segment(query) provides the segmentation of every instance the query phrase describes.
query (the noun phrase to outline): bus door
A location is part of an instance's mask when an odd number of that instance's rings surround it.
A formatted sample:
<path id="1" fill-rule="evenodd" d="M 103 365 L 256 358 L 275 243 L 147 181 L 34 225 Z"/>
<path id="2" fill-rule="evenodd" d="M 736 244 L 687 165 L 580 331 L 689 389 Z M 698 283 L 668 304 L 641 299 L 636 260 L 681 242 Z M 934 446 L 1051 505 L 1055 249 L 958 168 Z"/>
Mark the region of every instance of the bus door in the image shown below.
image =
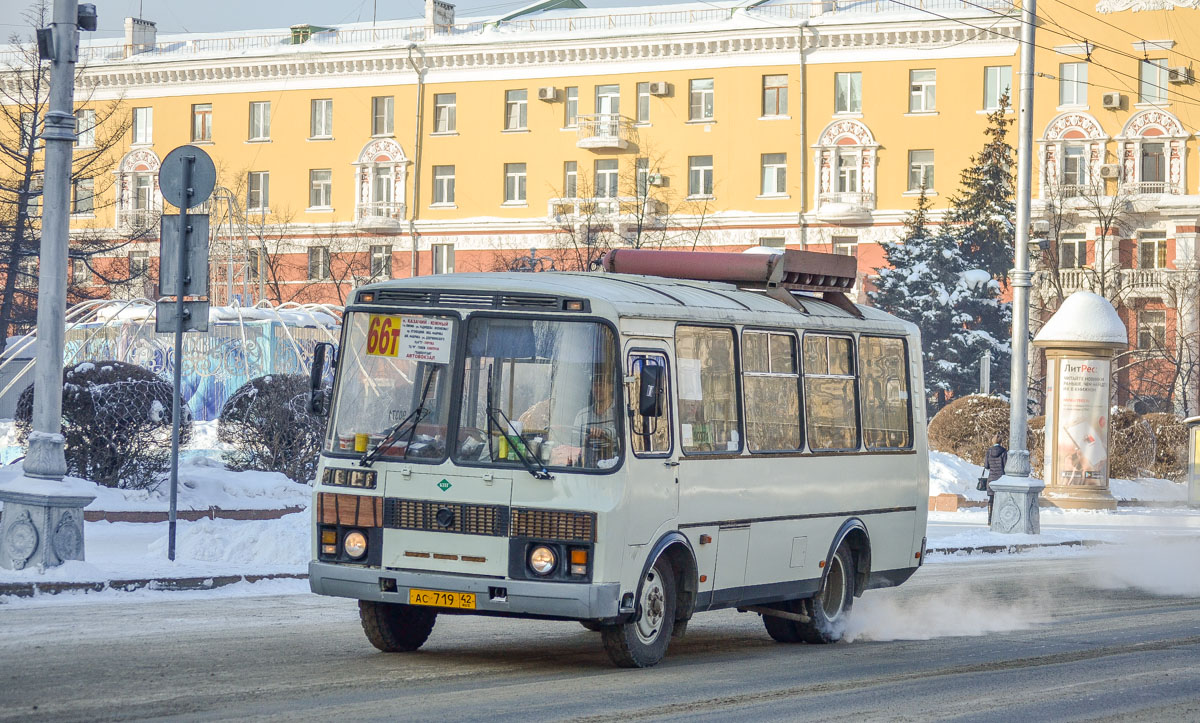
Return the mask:
<path id="1" fill-rule="evenodd" d="M 662 343 L 637 340 L 627 348 L 625 365 L 629 450 L 626 475 L 628 512 L 627 543 L 637 545 L 651 543 L 650 535 L 678 514 L 677 451 L 672 443 L 672 425 L 669 358 L 666 346 Z"/>

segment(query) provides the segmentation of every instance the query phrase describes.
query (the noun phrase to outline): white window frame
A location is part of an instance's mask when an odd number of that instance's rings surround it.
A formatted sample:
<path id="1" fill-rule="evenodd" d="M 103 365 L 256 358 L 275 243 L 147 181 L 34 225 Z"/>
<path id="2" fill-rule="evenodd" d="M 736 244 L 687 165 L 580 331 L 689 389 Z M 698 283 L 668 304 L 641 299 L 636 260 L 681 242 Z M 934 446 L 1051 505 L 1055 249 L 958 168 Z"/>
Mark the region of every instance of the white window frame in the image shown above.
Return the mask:
<path id="1" fill-rule="evenodd" d="M 762 117 L 784 117 L 788 115 L 788 76 L 783 74 L 762 75 Z M 782 85 L 778 80 L 782 78 Z"/>
<path id="2" fill-rule="evenodd" d="M 1059 105 L 1065 107 L 1087 107 L 1088 70 L 1087 63 L 1081 62 L 1059 63 Z"/>
<path id="3" fill-rule="evenodd" d="M 504 163 L 505 180 L 504 187 L 504 203 L 511 205 L 525 205 L 527 201 L 527 165 L 523 163 Z"/>
<path id="4" fill-rule="evenodd" d="M 984 87 L 983 110 L 989 113 L 1000 109 L 1000 99 L 1007 91 L 1008 97 L 1008 105 L 1003 109 L 1007 111 L 1012 110 L 1012 66 L 985 66 L 984 71 Z"/>
<path id="5" fill-rule="evenodd" d="M 714 161 L 712 155 L 688 156 L 688 198 L 713 198 L 714 178 Z"/>
<path id="6" fill-rule="evenodd" d="M 270 141 L 271 101 L 251 101 L 249 105 L 249 128 L 248 141 L 255 142 Z"/>
<path id="7" fill-rule="evenodd" d="M 639 82 L 636 86 L 636 123 L 650 123 L 650 100 L 651 98 L 649 82 Z"/>
<path id="8" fill-rule="evenodd" d="M 715 112 L 715 82 L 713 78 L 689 79 L 689 121 L 713 121 Z"/>
<path id="9" fill-rule="evenodd" d="M 935 149 L 918 149 L 908 151 L 908 169 L 907 192 L 918 192 L 924 187 L 927 192 L 934 189 L 935 159 Z"/>
<path id="10" fill-rule="evenodd" d="M 1168 241 L 1164 232 L 1144 232 L 1139 235 L 1137 240 L 1138 248 L 1138 268 L 1147 269 L 1159 269 L 1166 268 L 1170 260 L 1168 256 Z M 1147 257 L 1146 248 L 1150 249 L 1151 264 L 1143 263 Z"/>
<path id="11" fill-rule="evenodd" d="M 132 145 L 150 145 L 153 141 L 153 107 L 136 107 L 133 109 L 132 136 Z"/>
<path id="12" fill-rule="evenodd" d="M 760 196 L 787 196 L 786 174 L 787 168 L 787 153 L 765 153 L 761 155 Z"/>
<path id="13" fill-rule="evenodd" d="M 646 198 L 649 194 L 649 177 L 650 173 L 649 158 L 645 157 L 639 157 L 635 159 L 635 191 L 638 198 Z"/>
<path id="14" fill-rule="evenodd" d="M 197 103 L 191 105 L 191 139 L 193 143 L 199 142 L 204 143 L 212 142 L 213 122 L 213 113 L 212 102 L 207 103 Z"/>
<path id="15" fill-rule="evenodd" d="M 564 173 L 563 190 L 564 198 L 578 198 L 578 165 L 576 161 L 566 161 L 564 164 Z"/>
<path id="16" fill-rule="evenodd" d="M 19 140 L 20 151 L 27 152 L 36 146 L 35 141 L 37 134 L 37 117 L 35 113 L 31 112 L 21 112 L 19 121 L 21 136 Z"/>
<path id="17" fill-rule="evenodd" d="M 128 253 L 129 275 L 131 279 L 139 276 L 143 276 L 147 274 L 149 270 L 149 252 L 145 250 L 133 250 Z"/>
<path id="18" fill-rule="evenodd" d="M 1141 350 L 1147 350 L 1166 347 L 1166 310 L 1138 310 L 1137 319 L 1137 348 Z"/>
<path id="19" fill-rule="evenodd" d="M 94 214 L 95 205 L 95 186 L 93 178 L 80 178 L 72 180 L 71 193 L 71 214 L 78 216 L 90 216 Z M 80 209 L 80 202 L 82 198 L 86 198 L 86 208 Z M 86 188 L 86 195 L 80 192 Z"/>
<path id="20" fill-rule="evenodd" d="M 433 243 L 430 245 L 431 251 L 431 269 L 433 274 L 449 274 L 454 273 L 455 269 L 454 253 L 455 248 L 453 243 Z"/>
<path id="21" fill-rule="evenodd" d="M 394 135 L 394 96 L 376 96 L 371 98 L 371 137 L 386 137 Z"/>
<path id="22" fill-rule="evenodd" d="M 1067 186 L 1083 186 L 1089 183 L 1088 172 L 1088 145 L 1081 143 L 1063 143 L 1060 183 Z"/>
<path id="23" fill-rule="evenodd" d="M 269 171 L 252 171 L 247 173 L 247 211 L 269 211 Z"/>
<path id="24" fill-rule="evenodd" d="M 456 93 L 439 93 L 434 95 L 434 134 L 451 134 L 456 133 L 457 117 L 457 110 Z"/>
<path id="25" fill-rule="evenodd" d="M 835 114 L 862 114 L 862 72 L 840 72 L 835 74 L 835 91 L 834 110 Z"/>
<path id="26" fill-rule="evenodd" d="M 596 198 L 617 198 L 619 182 L 619 161 L 615 159 L 595 159 L 594 164 L 594 194 Z"/>
<path id="27" fill-rule="evenodd" d="M 1059 250 L 1058 268 L 1065 269 L 1081 268 L 1086 265 L 1087 243 L 1086 234 L 1065 234 L 1060 237 L 1058 242 Z M 1072 263 L 1067 265 L 1064 261 L 1064 253 L 1067 248 L 1071 248 Z"/>
<path id="28" fill-rule="evenodd" d="M 373 205 L 392 204 L 395 198 L 395 163 L 382 163 L 371 166 L 371 194 L 370 198 Z"/>
<path id="29" fill-rule="evenodd" d="M 132 192 L 131 196 L 132 210 L 136 212 L 147 212 L 154 209 L 154 182 L 155 172 L 134 172 L 131 184 Z"/>
<path id="30" fill-rule="evenodd" d="M 578 87 L 566 87 L 564 94 L 565 99 L 564 106 L 564 128 L 573 128 L 577 126 L 577 122 L 579 106 L 578 101 Z"/>
<path id="31" fill-rule="evenodd" d="M 393 248 L 391 244 L 385 245 L 371 245 L 369 250 L 370 256 L 370 268 L 371 278 L 392 277 L 392 260 Z"/>
<path id="32" fill-rule="evenodd" d="M 330 209 L 332 202 L 332 169 L 310 169 L 310 209 Z"/>
<path id="33" fill-rule="evenodd" d="M 1160 105 L 1168 102 L 1168 71 L 1167 58 L 1153 58 L 1144 60 L 1139 63 L 1139 103 Z"/>
<path id="34" fill-rule="evenodd" d="M 856 257 L 859 244 L 859 240 L 857 236 L 833 236 L 831 240 L 832 254 Z"/>
<path id="35" fill-rule="evenodd" d="M 834 152 L 835 174 L 835 190 L 839 193 L 860 193 L 861 186 L 862 164 L 861 154 L 860 150 L 839 149 Z"/>
<path id="36" fill-rule="evenodd" d="M 455 165 L 438 165 L 433 167 L 433 205 L 440 206 L 455 206 L 455 190 L 456 176 Z"/>
<path id="37" fill-rule="evenodd" d="M 313 246 L 308 248 L 307 253 L 307 279 L 313 281 L 323 281 L 331 279 L 330 249 L 326 246 Z"/>
<path id="38" fill-rule="evenodd" d="M 523 131 L 528 130 L 528 89 L 512 89 L 505 91 L 505 113 L 503 130 L 508 131 Z"/>
<path id="39" fill-rule="evenodd" d="M 936 69 L 915 69 L 909 71 L 910 80 L 909 107 L 909 113 L 931 113 L 936 111 Z"/>
<path id="40" fill-rule="evenodd" d="M 81 109 L 74 112 L 75 120 L 75 127 L 76 135 L 74 145 L 77 148 L 91 148 L 95 146 L 96 111 L 92 109 Z"/>
<path id="41" fill-rule="evenodd" d="M 311 99 L 310 106 L 310 139 L 331 139 L 333 135 L 333 99 L 327 98 Z"/>

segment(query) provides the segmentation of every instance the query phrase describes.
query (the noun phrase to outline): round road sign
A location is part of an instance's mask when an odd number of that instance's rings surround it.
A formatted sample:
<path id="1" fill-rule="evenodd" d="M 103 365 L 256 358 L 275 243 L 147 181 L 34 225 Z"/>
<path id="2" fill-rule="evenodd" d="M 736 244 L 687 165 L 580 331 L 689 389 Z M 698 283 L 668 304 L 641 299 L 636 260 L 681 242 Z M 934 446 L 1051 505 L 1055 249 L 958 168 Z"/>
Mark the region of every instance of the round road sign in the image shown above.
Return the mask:
<path id="1" fill-rule="evenodd" d="M 179 208 L 184 208 L 187 190 L 184 186 L 185 168 L 190 166 L 190 181 L 191 195 L 185 207 L 189 208 L 199 205 L 209 198 L 215 186 L 216 177 L 215 166 L 210 156 L 201 148 L 190 145 L 174 148 L 162 161 L 159 176 L 160 191 L 164 199 Z"/>

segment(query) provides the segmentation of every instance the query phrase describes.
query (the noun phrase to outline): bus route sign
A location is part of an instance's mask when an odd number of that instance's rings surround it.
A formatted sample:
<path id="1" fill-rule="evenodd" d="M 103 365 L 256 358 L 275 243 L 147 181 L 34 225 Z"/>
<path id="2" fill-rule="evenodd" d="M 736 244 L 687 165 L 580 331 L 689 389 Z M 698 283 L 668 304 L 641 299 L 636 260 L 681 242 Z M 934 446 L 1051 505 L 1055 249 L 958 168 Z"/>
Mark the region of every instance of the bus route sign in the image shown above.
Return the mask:
<path id="1" fill-rule="evenodd" d="M 416 316 L 394 315 L 370 315 L 367 338 L 366 353 L 371 356 L 380 356 L 447 365 L 450 360 L 452 324 L 450 320 Z"/>

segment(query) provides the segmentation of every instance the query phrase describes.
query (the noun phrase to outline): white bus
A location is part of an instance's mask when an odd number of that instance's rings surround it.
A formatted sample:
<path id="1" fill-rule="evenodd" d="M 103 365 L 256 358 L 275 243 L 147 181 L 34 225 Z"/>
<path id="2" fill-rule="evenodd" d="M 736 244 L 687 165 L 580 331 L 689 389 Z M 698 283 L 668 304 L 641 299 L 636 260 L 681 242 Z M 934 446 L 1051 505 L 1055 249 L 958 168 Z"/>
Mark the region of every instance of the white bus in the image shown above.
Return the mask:
<path id="1" fill-rule="evenodd" d="M 330 402 L 319 388 L 325 370 L 325 347 L 318 348 L 313 367 L 313 410 L 330 414 L 313 503 L 314 546 L 309 579 L 314 593 L 357 599 L 369 641 L 382 651 L 414 651 L 426 641 L 439 614 L 469 614 L 579 621 L 602 634 L 605 650 L 618 666 L 645 667 L 658 662 L 695 613 L 732 607 L 761 614 L 768 634 L 777 641 L 823 643 L 838 640 L 854 599 L 868 589 L 902 583 L 924 562 L 928 485 L 920 342 L 915 326 L 846 299 L 855 271 L 853 258 L 791 251 L 778 255 L 621 250 L 605 257 L 605 273 L 492 273 L 443 275 L 374 284 L 357 290 L 345 316 Z"/>

